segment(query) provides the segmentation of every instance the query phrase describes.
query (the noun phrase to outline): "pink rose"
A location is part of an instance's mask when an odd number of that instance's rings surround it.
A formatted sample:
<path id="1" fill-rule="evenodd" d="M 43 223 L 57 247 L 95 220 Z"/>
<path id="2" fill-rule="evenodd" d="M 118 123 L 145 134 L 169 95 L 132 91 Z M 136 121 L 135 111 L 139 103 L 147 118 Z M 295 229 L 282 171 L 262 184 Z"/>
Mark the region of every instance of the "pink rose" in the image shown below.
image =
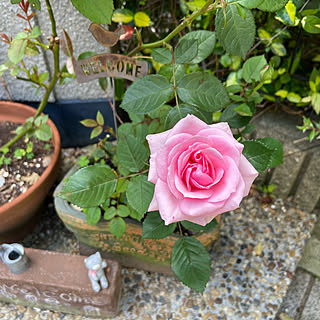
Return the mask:
<path id="1" fill-rule="evenodd" d="M 151 150 L 150 165 L 148 180 L 155 184 L 154 195 L 149 207 L 149 211 L 159 210 L 161 216 L 166 224 L 185 220 L 202 225 L 206 225 L 219 214 L 238 208 L 243 197 L 248 195 L 251 186 L 258 173 L 246 158 L 242 155 L 243 145 L 235 140 L 227 123 L 208 125 L 191 114 L 177 123 L 172 129 L 158 134 L 148 135 L 147 139 Z"/>

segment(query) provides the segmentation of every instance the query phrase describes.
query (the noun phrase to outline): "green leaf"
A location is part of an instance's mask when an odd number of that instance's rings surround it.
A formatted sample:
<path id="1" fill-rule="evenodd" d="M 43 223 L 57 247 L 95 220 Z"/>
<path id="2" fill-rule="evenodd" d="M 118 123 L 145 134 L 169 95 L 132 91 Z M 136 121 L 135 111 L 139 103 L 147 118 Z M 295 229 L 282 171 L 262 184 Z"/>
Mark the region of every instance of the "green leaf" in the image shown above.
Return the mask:
<path id="1" fill-rule="evenodd" d="M 149 16 L 144 12 L 136 12 L 134 16 L 134 20 L 135 26 L 140 27 L 148 27 L 150 25 L 151 21 Z"/>
<path id="2" fill-rule="evenodd" d="M 320 33 L 320 18 L 316 16 L 307 16 L 303 18 L 301 22 L 302 24 L 303 29 L 309 33 L 316 34 Z"/>
<path id="3" fill-rule="evenodd" d="M 96 206 L 103 203 L 112 195 L 115 190 L 117 182 L 117 177 L 113 170 L 107 165 L 96 164 L 94 165 L 85 167 L 80 169 L 69 178 L 58 197 L 60 197 L 70 202 L 83 208 Z"/>
<path id="4" fill-rule="evenodd" d="M 279 90 L 274 94 L 277 96 L 279 96 L 284 99 L 287 97 L 288 93 L 288 91 L 283 89 Z"/>
<path id="5" fill-rule="evenodd" d="M 133 220 L 134 219 L 138 221 L 141 221 L 144 216 L 144 214 L 141 214 L 135 210 L 133 208 L 129 206 L 130 212 L 130 216 Z"/>
<path id="6" fill-rule="evenodd" d="M 208 123 L 208 119 L 207 118 L 197 107 L 186 105 L 180 105 L 179 108 L 175 107 L 171 109 L 166 118 L 165 123 L 165 129 L 167 130 L 173 128 L 176 123 L 180 120 L 185 117 L 189 114 L 193 114 L 194 115 L 198 118 Z"/>
<path id="7" fill-rule="evenodd" d="M 107 220 L 111 220 L 114 216 L 115 218 L 116 212 L 116 208 L 114 207 L 105 208 L 103 207 L 105 211 L 104 214 L 104 219 Z"/>
<path id="8" fill-rule="evenodd" d="M 187 40 L 191 40 L 195 42 L 197 42 L 198 48 L 196 56 L 192 59 L 191 63 L 195 64 L 200 62 L 207 58 L 213 51 L 215 46 L 216 41 L 216 37 L 214 32 L 209 31 L 205 30 L 199 30 L 197 31 L 192 31 L 183 36 L 180 40 L 180 41 Z"/>
<path id="9" fill-rule="evenodd" d="M 80 121 L 81 124 L 86 127 L 96 127 L 98 125 L 96 121 L 93 119 L 87 119 Z"/>
<path id="10" fill-rule="evenodd" d="M 312 106 L 315 111 L 318 116 L 320 112 L 320 93 L 316 92 L 318 93 L 313 93 L 311 99 L 312 99 L 311 102 Z"/>
<path id="11" fill-rule="evenodd" d="M 52 132 L 51 128 L 48 124 L 44 123 L 38 127 L 34 133 L 34 136 L 38 139 L 43 141 L 47 141 L 51 139 L 52 137 Z"/>
<path id="12" fill-rule="evenodd" d="M 173 223 L 168 225 L 165 225 L 165 223 L 162 219 L 158 211 L 153 211 L 155 212 L 148 212 L 148 213 L 143 223 L 143 232 L 142 236 L 143 238 L 154 239 L 161 239 L 166 237 L 172 234 L 174 231 L 176 227 L 177 223 Z"/>
<path id="13" fill-rule="evenodd" d="M 162 75 L 168 78 L 171 83 L 173 82 L 173 70 L 172 65 L 164 65 L 159 69 L 158 74 Z M 177 83 L 186 73 L 186 69 L 184 65 L 182 64 L 176 64 L 174 65 L 175 79 Z"/>
<path id="14" fill-rule="evenodd" d="M 261 4 L 257 7 L 258 9 L 264 11 L 268 11 L 273 12 L 278 10 L 284 7 L 288 0 L 263 0 Z"/>
<path id="15" fill-rule="evenodd" d="M 235 110 L 239 115 L 243 116 L 247 116 L 251 117 L 252 116 L 252 112 L 249 106 L 245 103 L 244 103 L 234 108 L 234 112 Z"/>
<path id="16" fill-rule="evenodd" d="M 243 72 L 242 74 L 245 81 L 250 83 L 252 80 L 259 81 L 260 79 L 260 72 L 267 64 L 267 62 L 263 54 L 262 56 L 257 56 L 250 58 L 244 63 L 243 68 Z"/>
<path id="17" fill-rule="evenodd" d="M 314 67 L 312 71 L 310 76 L 309 83 L 310 88 L 313 93 L 316 93 L 320 91 L 320 71 L 319 71 Z"/>
<path id="18" fill-rule="evenodd" d="M 27 56 L 35 56 L 39 54 L 40 54 L 40 52 L 36 45 L 32 42 L 31 41 L 27 41 L 27 45 L 24 52 Z"/>
<path id="19" fill-rule="evenodd" d="M 124 9 L 117 9 L 113 12 L 112 21 L 118 23 L 122 23 L 126 24 L 132 21 L 134 17 L 133 13 L 131 10 L 123 8 Z"/>
<path id="20" fill-rule="evenodd" d="M 120 164 L 131 172 L 138 172 L 144 168 L 145 163 L 148 159 L 148 152 L 145 146 L 141 143 L 140 139 L 137 138 L 132 135 L 128 135 L 121 138 L 117 144 L 116 153 Z"/>
<path id="21" fill-rule="evenodd" d="M 38 10 L 41 10 L 41 5 L 40 0 L 29 0 L 29 3 L 33 6 Z"/>
<path id="22" fill-rule="evenodd" d="M 117 237 L 122 237 L 126 230 L 126 224 L 124 220 L 120 217 L 115 217 L 117 218 L 113 218 L 110 222 L 109 227 L 110 232 Z"/>
<path id="23" fill-rule="evenodd" d="M 285 56 L 287 53 L 285 46 L 281 43 L 277 42 L 275 42 L 271 44 L 271 48 L 272 52 L 278 56 Z"/>
<path id="24" fill-rule="evenodd" d="M 104 124 L 104 118 L 100 111 L 97 111 L 96 118 L 96 122 L 97 120 L 98 125 L 103 126 Z"/>
<path id="25" fill-rule="evenodd" d="M 34 26 L 31 32 L 28 37 L 30 39 L 34 39 L 39 37 L 42 33 L 42 32 L 38 26 Z"/>
<path id="26" fill-rule="evenodd" d="M 245 8 L 237 3 L 235 4 L 239 15 L 244 19 L 246 18 L 246 12 Z"/>
<path id="27" fill-rule="evenodd" d="M 283 23 L 287 25 L 295 25 L 296 17 L 296 7 L 292 0 L 289 0 L 285 7 L 278 11 L 275 18 Z"/>
<path id="28" fill-rule="evenodd" d="M 130 211 L 128 207 L 124 205 L 118 205 L 117 209 L 116 212 L 117 210 L 117 215 L 121 217 L 128 217 L 130 215 Z"/>
<path id="29" fill-rule="evenodd" d="M 82 14 L 93 22 L 97 23 L 98 24 L 110 24 L 114 8 L 113 4 L 113 0 L 95 0 L 93 5 L 92 0 L 71 0 L 72 3 L 75 8 Z"/>
<path id="30" fill-rule="evenodd" d="M 210 261 L 210 257 L 206 248 L 199 241 L 194 238 L 190 237 L 185 237 L 178 240 L 174 245 L 172 250 L 171 259 L 171 267 L 173 271 L 178 278 L 182 282 L 189 287 L 199 292 L 203 292 L 210 277 L 211 272 Z"/>
<path id="31" fill-rule="evenodd" d="M 156 48 L 152 50 L 152 58 L 156 61 L 162 64 L 170 64 L 172 60 L 172 55 L 171 51 L 167 48 Z"/>
<path id="32" fill-rule="evenodd" d="M 299 103 L 301 100 L 301 96 L 298 94 L 294 92 L 289 92 L 286 98 L 291 102 L 294 103 Z"/>
<path id="33" fill-rule="evenodd" d="M 247 159 L 255 168 L 259 173 L 263 172 L 267 168 L 272 168 L 282 163 L 283 151 L 281 143 L 277 140 L 273 138 L 269 137 L 264 138 L 255 140 L 244 141 L 243 143 L 244 145 L 243 154 Z"/>
<path id="34" fill-rule="evenodd" d="M 26 39 L 14 39 L 11 43 L 8 50 L 8 56 L 11 61 L 16 64 L 20 62 L 23 58 L 25 53 L 26 46 L 27 48 L 28 40 Z"/>
<path id="35" fill-rule="evenodd" d="M 187 221 L 181 221 L 181 223 L 183 226 L 185 228 L 195 233 L 204 232 L 208 231 L 217 226 L 218 224 L 219 223 L 215 220 L 217 219 L 213 219 L 212 221 L 205 226 L 204 226 Z"/>
<path id="36" fill-rule="evenodd" d="M 245 9 L 246 13 L 246 18 L 241 17 L 239 14 L 236 6 L 231 4 L 227 6 L 225 11 L 226 15 L 226 25 L 225 22 L 225 18 L 224 13 L 222 9 L 218 9 L 217 12 L 215 24 L 216 26 L 216 33 L 220 43 L 228 53 L 245 58 L 249 50 L 254 43 L 255 33 L 255 24 L 253 16 L 249 9 Z"/>
<path id="37" fill-rule="evenodd" d="M 198 46 L 197 41 L 191 40 L 181 39 L 178 44 L 174 51 L 175 61 L 177 63 L 190 63 L 193 58 L 197 55 L 198 50 Z"/>
<path id="38" fill-rule="evenodd" d="M 87 221 L 88 224 L 92 226 L 94 225 L 100 220 L 101 216 L 101 209 L 98 207 L 91 207 L 93 208 L 88 208 L 86 217 Z"/>
<path id="39" fill-rule="evenodd" d="M 78 60 L 82 60 L 93 56 L 97 54 L 96 53 L 91 51 L 87 51 L 82 53 L 78 56 Z"/>
<path id="40" fill-rule="evenodd" d="M 220 119 L 221 122 L 228 122 L 229 126 L 232 128 L 239 128 L 244 127 L 249 123 L 250 119 L 250 117 L 245 116 L 245 117 L 240 115 L 239 113 L 234 110 L 236 108 L 240 105 L 238 104 L 231 104 L 233 105 L 229 105 L 222 113 Z"/>
<path id="41" fill-rule="evenodd" d="M 93 128 L 93 130 L 92 130 L 90 135 L 90 139 L 93 139 L 97 137 L 103 132 L 103 128 L 100 126 L 96 126 L 98 127 Z"/>
<path id="42" fill-rule="evenodd" d="M 197 106 L 204 111 L 213 112 L 222 109 L 230 101 L 227 93 L 223 85 L 217 78 L 210 74 L 206 73 L 199 72 L 195 72 L 186 75 L 179 81 L 177 89 L 178 94 L 179 98 L 185 102 L 185 103 Z"/>
<path id="43" fill-rule="evenodd" d="M 130 180 L 126 193 L 128 202 L 131 207 L 135 210 L 141 214 L 144 214 L 148 209 L 154 194 L 154 184 L 148 181 L 146 176 L 140 175 Z"/>
<path id="44" fill-rule="evenodd" d="M 129 87 L 125 93 L 122 103 L 120 106 L 121 107 L 128 112 L 133 112 L 137 114 L 144 114 L 157 109 L 168 101 L 173 91 L 172 83 L 171 85 L 167 78 L 161 75 L 149 75 L 137 80 Z"/>

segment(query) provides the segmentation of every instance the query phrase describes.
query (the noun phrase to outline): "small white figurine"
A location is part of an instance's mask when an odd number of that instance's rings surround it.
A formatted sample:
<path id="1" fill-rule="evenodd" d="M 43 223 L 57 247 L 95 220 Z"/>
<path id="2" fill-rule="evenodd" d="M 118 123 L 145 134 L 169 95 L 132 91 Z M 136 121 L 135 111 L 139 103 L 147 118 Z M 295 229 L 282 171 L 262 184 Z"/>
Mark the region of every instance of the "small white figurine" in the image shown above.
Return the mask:
<path id="1" fill-rule="evenodd" d="M 107 267 L 107 262 L 103 261 L 99 252 L 95 252 L 97 253 L 91 255 L 85 259 L 84 260 L 86 266 L 88 270 L 88 275 L 92 285 L 92 287 L 95 292 L 99 292 L 100 291 L 100 287 L 99 282 L 100 280 L 101 287 L 105 289 L 106 288 L 108 288 L 108 282 L 103 269 Z"/>

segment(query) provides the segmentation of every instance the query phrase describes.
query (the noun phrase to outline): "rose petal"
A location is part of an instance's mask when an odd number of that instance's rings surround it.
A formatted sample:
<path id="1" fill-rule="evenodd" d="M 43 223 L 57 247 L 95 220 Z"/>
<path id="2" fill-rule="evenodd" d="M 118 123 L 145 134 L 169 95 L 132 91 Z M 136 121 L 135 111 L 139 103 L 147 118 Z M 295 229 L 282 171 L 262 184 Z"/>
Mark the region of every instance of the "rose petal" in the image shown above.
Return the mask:
<path id="1" fill-rule="evenodd" d="M 193 115 L 187 115 L 187 116 L 178 122 L 170 131 L 170 137 L 181 133 L 187 133 L 192 135 L 196 135 L 200 130 L 208 128 L 208 125 L 204 122 Z"/>
<path id="2" fill-rule="evenodd" d="M 255 180 L 259 173 L 256 170 L 246 158 L 242 155 L 241 155 L 239 167 L 240 172 L 244 180 L 245 186 L 244 193 L 243 197 L 244 196 L 248 195 L 249 192 L 252 184 L 254 180 Z"/>

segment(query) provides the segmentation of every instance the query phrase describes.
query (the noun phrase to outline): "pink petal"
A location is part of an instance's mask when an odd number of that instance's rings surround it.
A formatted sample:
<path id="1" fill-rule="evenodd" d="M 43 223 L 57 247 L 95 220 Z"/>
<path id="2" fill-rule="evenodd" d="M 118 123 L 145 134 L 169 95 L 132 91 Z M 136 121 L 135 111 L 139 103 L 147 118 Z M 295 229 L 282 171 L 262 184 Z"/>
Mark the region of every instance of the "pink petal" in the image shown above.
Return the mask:
<path id="1" fill-rule="evenodd" d="M 215 128 L 220 129 L 226 132 L 229 136 L 233 137 L 232 131 L 231 130 L 227 122 L 222 122 L 218 123 L 209 125 L 210 128 Z"/>
<path id="2" fill-rule="evenodd" d="M 155 211 L 159 209 L 158 206 L 158 205 L 155 194 L 154 193 L 153 198 L 149 206 L 148 211 Z"/>
<path id="3" fill-rule="evenodd" d="M 242 155 L 241 155 L 239 167 L 240 172 L 244 180 L 245 186 L 244 192 L 244 196 L 248 195 L 251 186 L 253 182 L 258 175 L 259 174 L 256 170 L 246 158 Z"/>
<path id="4" fill-rule="evenodd" d="M 196 135 L 199 131 L 205 129 L 209 127 L 207 124 L 193 115 L 187 115 L 186 117 L 181 120 L 171 129 L 170 136 L 171 136 L 182 133 L 187 133 L 192 135 Z"/>
<path id="5" fill-rule="evenodd" d="M 171 130 L 169 130 L 156 134 L 147 135 L 146 138 L 148 142 L 151 154 L 156 154 L 163 145 L 164 145 Z"/>

